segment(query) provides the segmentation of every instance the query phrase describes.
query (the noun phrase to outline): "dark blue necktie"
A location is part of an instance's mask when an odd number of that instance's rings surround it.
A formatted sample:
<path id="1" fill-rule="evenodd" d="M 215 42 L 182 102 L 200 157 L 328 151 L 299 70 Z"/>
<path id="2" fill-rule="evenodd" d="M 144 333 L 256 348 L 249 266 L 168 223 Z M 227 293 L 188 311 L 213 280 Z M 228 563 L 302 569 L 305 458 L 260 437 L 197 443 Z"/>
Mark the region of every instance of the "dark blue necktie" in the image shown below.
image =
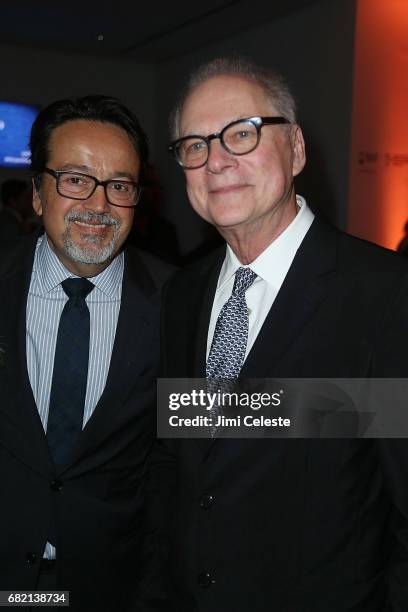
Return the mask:
<path id="1" fill-rule="evenodd" d="M 61 466 L 69 456 L 81 433 L 82 429 L 88 370 L 90 323 L 89 309 L 85 301 L 86 296 L 91 292 L 95 285 L 85 278 L 68 278 L 60 284 L 69 298 L 65 305 L 61 315 L 58 331 L 54 363 L 47 427 L 47 439 L 56 467 Z"/>

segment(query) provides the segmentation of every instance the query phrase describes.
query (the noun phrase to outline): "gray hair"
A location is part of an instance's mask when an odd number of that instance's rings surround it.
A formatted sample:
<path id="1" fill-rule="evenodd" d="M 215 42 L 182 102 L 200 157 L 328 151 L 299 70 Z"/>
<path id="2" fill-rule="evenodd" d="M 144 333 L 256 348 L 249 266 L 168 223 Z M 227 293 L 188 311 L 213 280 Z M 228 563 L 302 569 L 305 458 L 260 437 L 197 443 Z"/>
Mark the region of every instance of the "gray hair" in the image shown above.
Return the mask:
<path id="1" fill-rule="evenodd" d="M 190 74 L 188 81 L 180 94 L 170 118 L 170 130 L 172 139 L 178 139 L 180 132 L 180 118 L 185 101 L 195 88 L 211 78 L 219 76 L 239 76 L 254 82 L 263 89 L 267 98 L 280 114 L 294 124 L 296 120 L 296 102 L 284 78 L 279 74 L 267 68 L 259 66 L 249 59 L 242 57 L 220 57 L 203 64 Z"/>

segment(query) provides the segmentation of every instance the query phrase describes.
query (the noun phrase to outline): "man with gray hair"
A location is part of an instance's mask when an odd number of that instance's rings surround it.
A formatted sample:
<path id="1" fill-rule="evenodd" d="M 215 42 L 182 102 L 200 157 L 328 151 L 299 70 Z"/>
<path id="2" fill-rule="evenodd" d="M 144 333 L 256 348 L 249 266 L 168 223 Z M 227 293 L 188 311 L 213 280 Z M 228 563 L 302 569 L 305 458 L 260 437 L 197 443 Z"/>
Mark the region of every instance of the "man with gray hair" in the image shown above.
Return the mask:
<path id="1" fill-rule="evenodd" d="M 220 379 L 405 377 L 408 373 L 406 350 L 408 335 L 408 282 L 406 262 L 390 252 L 336 230 L 312 213 L 304 198 L 295 193 L 294 179 L 305 166 L 305 146 L 292 95 L 282 78 L 245 60 L 222 58 L 203 66 L 191 78 L 174 113 L 170 148 L 185 174 L 188 197 L 194 210 L 221 233 L 227 245 L 177 273 L 167 285 L 163 300 L 162 377 Z M 152 471 L 163 487 L 170 482 L 172 511 L 165 507 L 171 562 L 167 571 L 172 583 L 172 610 L 210 612 L 379 612 L 408 609 L 407 483 L 408 445 L 400 440 L 318 439 L 226 439 L 220 436 L 207 440 L 162 440 Z"/>

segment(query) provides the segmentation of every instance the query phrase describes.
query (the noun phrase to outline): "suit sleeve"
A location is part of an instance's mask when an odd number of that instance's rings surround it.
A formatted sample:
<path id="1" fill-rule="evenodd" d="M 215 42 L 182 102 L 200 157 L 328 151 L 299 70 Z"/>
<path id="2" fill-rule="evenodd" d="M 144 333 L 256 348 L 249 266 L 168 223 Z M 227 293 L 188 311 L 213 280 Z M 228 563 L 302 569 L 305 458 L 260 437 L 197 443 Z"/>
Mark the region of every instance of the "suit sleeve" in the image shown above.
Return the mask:
<path id="1" fill-rule="evenodd" d="M 174 510 L 174 495 L 177 484 L 176 479 L 176 459 L 175 444 L 173 440 L 163 439 L 156 439 L 148 459 L 146 473 L 146 495 L 143 548 L 143 572 L 136 602 L 128 612 L 178 612 L 171 607 L 170 600 L 171 586 L 169 570 L 169 558 L 172 514 Z M 160 375 L 165 377 L 167 373 L 166 362 L 165 338 L 162 332 L 161 337 L 161 360 Z M 167 289 L 169 282 L 162 288 L 162 304 L 164 303 Z"/>
<path id="2" fill-rule="evenodd" d="M 408 610 L 408 438 L 380 438 L 378 440 L 379 457 L 384 479 L 384 487 L 390 499 L 390 514 L 385 546 L 388 557 L 387 569 L 388 599 L 385 612 L 403 612 Z M 390 297 L 389 304 L 378 339 L 374 359 L 374 377 L 379 378 L 399 378 L 408 379 L 408 279 L 404 277 L 394 297 Z M 387 406 L 383 405 L 380 409 L 388 411 L 392 419 L 393 403 Z M 407 420 L 405 431 L 408 431 L 408 398 L 406 398 Z M 375 384 L 381 384 L 380 380 Z"/>
<path id="3" fill-rule="evenodd" d="M 175 478 L 175 457 L 171 440 L 162 440 L 158 439 L 155 443 L 149 458 L 147 467 L 146 490 L 146 497 L 142 559 L 142 578 L 139 585 L 136 601 L 131 608 L 131 612 L 173 612 L 168 599 L 171 587 L 168 570 L 171 526 L 171 513 L 174 506 L 172 499 L 176 485 Z"/>

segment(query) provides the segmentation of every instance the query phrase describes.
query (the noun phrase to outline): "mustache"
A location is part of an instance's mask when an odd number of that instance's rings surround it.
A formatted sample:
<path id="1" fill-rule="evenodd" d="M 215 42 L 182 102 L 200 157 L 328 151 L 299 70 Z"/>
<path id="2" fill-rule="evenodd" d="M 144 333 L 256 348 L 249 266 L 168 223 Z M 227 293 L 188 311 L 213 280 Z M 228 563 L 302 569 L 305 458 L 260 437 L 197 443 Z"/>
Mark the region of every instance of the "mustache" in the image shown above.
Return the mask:
<path id="1" fill-rule="evenodd" d="M 92 211 L 69 211 L 65 217 L 65 222 L 72 221 L 77 221 L 85 223 L 91 223 L 107 225 L 119 227 L 121 224 L 120 220 L 119 220 L 112 215 L 108 213 L 96 213 Z"/>

